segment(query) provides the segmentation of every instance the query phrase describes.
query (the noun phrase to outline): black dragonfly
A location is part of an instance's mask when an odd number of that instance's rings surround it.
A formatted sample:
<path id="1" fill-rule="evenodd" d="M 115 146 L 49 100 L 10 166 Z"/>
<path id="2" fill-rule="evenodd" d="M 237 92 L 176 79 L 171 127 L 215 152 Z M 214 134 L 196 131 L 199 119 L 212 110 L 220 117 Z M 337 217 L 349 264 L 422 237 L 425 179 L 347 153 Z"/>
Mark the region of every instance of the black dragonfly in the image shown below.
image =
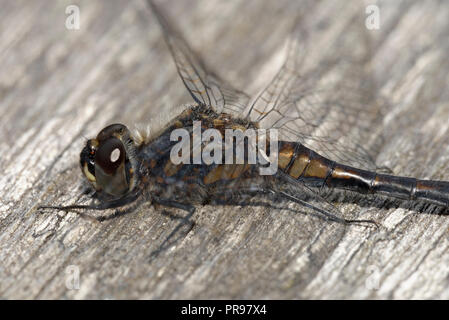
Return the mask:
<path id="1" fill-rule="evenodd" d="M 344 225 L 355 223 L 377 224 L 373 220 L 351 219 L 320 194 L 323 189 L 342 189 L 365 194 L 377 194 L 407 200 L 418 200 L 445 207 L 449 207 L 449 182 L 416 179 L 388 174 L 386 169 L 377 167 L 371 155 L 364 146 L 363 126 L 371 125 L 380 118 L 383 100 L 374 98 L 365 78 L 357 78 L 357 85 L 348 84 L 348 74 L 358 72 L 351 62 L 362 60 L 341 61 L 330 53 L 324 62 L 304 64 L 307 59 L 313 60 L 313 53 L 306 50 L 311 41 L 304 22 L 298 19 L 289 39 L 286 58 L 281 68 L 267 86 L 254 98 L 235 88 L 210 70 L 175 27 L 152 1 L 148 0 L 148 5 L 159 23 L 181 79 L 195 102 L 157 133 L 150 136 L 143 131 L 132 131 L 122 124 L 112 124 L 101 130 L 96 138 L 88 140 L 80 155 L 81 171 L 96 191 L 96 200 L 92 205 L 41 206 L 42 209 L 74 210 L 79 209 L 102 210 L 124 206 L 140 198 L 165 206 L 186 210 L 188 214 L 164 242 L 163 246 L 192 217 L 198 204 L 228 204 L 247 195 L 263 194 L 271 197 L 295 202 L 311 210 L 314 214 Z M 174 165 L 169 154 L 177 142 L 170 139 L 171 132 L 180 128 L 190 128 L 189 135 L 193 134 L 193 123 L 201 120 L 201 132 L 213 127 L 223 133 L 228 129 L 277 129 L 279 138 L 277 149 L 277 172 L 272 175 L 260 175 L 262 165 L 249 163 L 246 156 L 243 164 L 194 164 L 190 161 Z M 341 79 L 335 79 L 325 72 L 330 69 L 341 70 Z M 265 137 L 266 148 L 270 149 L 270 137 Z M 246 147 L 250 144 L 249 139 L 242 142 Z"/>

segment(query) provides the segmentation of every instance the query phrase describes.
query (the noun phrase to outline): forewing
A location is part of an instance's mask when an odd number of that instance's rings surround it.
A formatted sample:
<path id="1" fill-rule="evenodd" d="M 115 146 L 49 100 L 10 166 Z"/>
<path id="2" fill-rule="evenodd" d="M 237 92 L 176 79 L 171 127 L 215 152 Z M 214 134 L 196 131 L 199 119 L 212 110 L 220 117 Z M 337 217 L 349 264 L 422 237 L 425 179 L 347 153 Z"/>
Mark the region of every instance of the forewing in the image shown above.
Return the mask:
<path id="1" fill-rule="evenodd" d="M 366 45 L 363 20 L 355 18 L 343 23 L 336 21 L 315 21 L 311 23 L 301 18 L 290 38 L 285 62 L 268 86 L 260 93 L 251 105 L 247 116 L 249 120 L 256 122 L 263 128 L 274 128 L 279 130 L 279 139 L 299 142 L 328 158 L 345 164 L 372 170 L 377 168 L 374 159 L 380 136 L 372 131 L 382 120 L 382 112 L 387 105 L 376 94 L 375 85 L 370 76 L 369 69 L 369 51 Z M 315 28 L 322 28 L 322 32 L 312 32 L 320 38 L 311 38 L 308 33 Z M 321 26 L 327 23 L 327 29 Z"/>
<path id="2" fill-rule="evenodd" d="M 244 92 L 238 90 L 219 78 L 216 74 L 206 67 L 205 63 L 201 59 L 199 55 L 195 54 L 181 34 L 169 20 L 165 16 L 162 11 L 150 0 L 146 0 L 149 6 L 156 17 L 162 29 L 165 40 L 173 57 L 178 72 L 184 84 L 191 95 L 196 102 L 210 107 L 218 113 L 225 112 L 236 116 L 240 116 L 247 105 L 249 98 Z"/>

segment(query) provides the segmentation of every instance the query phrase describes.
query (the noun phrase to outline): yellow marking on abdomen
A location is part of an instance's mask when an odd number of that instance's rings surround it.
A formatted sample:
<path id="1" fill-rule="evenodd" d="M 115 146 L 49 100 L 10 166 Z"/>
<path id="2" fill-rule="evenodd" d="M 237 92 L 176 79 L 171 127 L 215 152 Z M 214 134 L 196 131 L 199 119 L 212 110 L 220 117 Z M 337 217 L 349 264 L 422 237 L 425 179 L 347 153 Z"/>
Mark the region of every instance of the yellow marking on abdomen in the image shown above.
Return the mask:
<path id="1" fill-rule="evenodd" d="M 332 178 L 337 179 L 348 179 L 360 177 L 354 172 L 350 172 L 352 171 L 345 170 L 339 167 L 335 167 L 331 175 Z"/>
<path id="2" fill-rule="evenodd" d="M 304 171 L 310 161 L 310 159 L 307 155 L 301 154 L 294 161 L 291 167 L 288 172 L 289 175 L 296 179 L 303 174 Z"/>
<path id="3" fill-rule="evenodd" d="M 279 168 L 284 169 L 285 169 L 290 162 L 294 152 L 293 145 L 294 144 L 288 143 L 284 145 L 283 145 L 280 151 L 279 150 L 278 166 Z"/>
<path id="4" fill-rule="evenodd" d="M 323 179 L 327 177 L 329 171 L 329 167 L 321 161 L 318 159 L 312 159 L 306 169 L 303 176 L 308 177 L 323 178 Z"/>

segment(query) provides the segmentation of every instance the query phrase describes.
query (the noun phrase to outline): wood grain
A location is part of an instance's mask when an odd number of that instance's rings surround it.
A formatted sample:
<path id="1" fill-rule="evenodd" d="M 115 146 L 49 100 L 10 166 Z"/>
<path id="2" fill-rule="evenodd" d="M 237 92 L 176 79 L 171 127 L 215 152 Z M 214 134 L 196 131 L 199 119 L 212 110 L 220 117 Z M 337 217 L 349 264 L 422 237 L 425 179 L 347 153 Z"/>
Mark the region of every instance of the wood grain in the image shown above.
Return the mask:
<path id="1" fill-rule="evenodd" d="M 158 25 L 142 1 L 75 1 L 80 8 L 81 22 L 79 31 L 65 28 L 67 1 L 4 1 L 0 13 L 0 285 L 0 297 L 28 299 L 90 299 L 287 298 L 350 299 L 449 298 L 449 219 L 447 215 L 426 214 L 428 207 L 408 204 L 386 206 L 386 200 L 374 197 L 360 202 L 338 204 L 341 210 L 378 221 L 381 227 L 377 229 L 355 226 L 345 227 L 308 215 L 296 213 L 302 209 L 287 203 L 280 209 L 258 206 L 199 206 L 193 217 L 196 225 L 187 233 L 180 231 L 178 241 L 155 258 L 152 254 L 179 222 L 163 212 L 167 209 L 181 216 L 185 213 L 141 203 L 129 209 L 128 213 L 102 222 L 94 222 L 77 214 L 36 210 L 42 204 L 88 203 L 89 197 L 83 194 L 83 180 L 78 165 L 79 153 L 87 137 L 93 136 L 108 123 L 165 122 L 182 103 L 192 102 L 178 77 Z M 354 51 L 362 45 L 370 50 L 371 76 L 379 91 L 388 101 L 388 108 L 381 123 L 370 133 L 383 139 L 376 158 L 378 164 L 390 167 L 396 174 L 449 181 L 449 71 L 449 3 L 445 1 L 407 1 L 379 1 L 381 25 L 379 30 L 367 31 L 362 24 L 354 26 L 364 31 L 364 44 L 353 42 Z M 337 30 L 344 22 L 365 20 L 365 3 L 360 2 L 360 8 L 342 1 L 324 1 L 312 8 L 304 1 L 170 1 L 160 4 L 181 29 L 190 43 L 220 75 L 253 95 L 268 82 L 282 60 L 285 41 L 299 12 L 315 14 Z M 73 267 L 79 269 L 80 285 L 78 289 L 70 287 Z M 309 30 L 312 38 L 320 39 L 320 28 Z"/>

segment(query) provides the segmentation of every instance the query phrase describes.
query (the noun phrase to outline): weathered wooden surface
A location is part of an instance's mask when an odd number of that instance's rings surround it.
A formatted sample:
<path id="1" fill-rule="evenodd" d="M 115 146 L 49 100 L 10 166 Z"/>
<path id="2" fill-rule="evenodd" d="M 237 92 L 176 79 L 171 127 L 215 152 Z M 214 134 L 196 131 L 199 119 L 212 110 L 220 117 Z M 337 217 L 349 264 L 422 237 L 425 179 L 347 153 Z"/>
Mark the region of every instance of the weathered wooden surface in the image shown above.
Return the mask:
<path id="1" fill-rule="evenodd" d="M 449 219 L 447 215 L 419 214 L 410 209 L 413 205 L 384 209 L 382 200 L 373 197 L 364 208 L 354 204 L 343 205 L 342 210 L 363 211 L 363 218 L 373 218 L 381 224 L 380 229 L 350 226 L 337 238 L 327 237 L 335 224 L 286 210 L 251 206 L 199 207 L 194 216 L 195 227 L 155 259 L 150 256 L 179 222 L 145 203 L 125 215 L 99 223 L 83 218 L 76 214 L 36 210 L 38 205 L 49 203 L 66 204 L 89 200 L 82 193 L 82 178 L 78 165 L 78 156 L 86 137 L 94 136 L 106 124 L 117 121 L 128 124 L 169 117 L 166 109 L 191 101 L 176 73 L 158 26 L 141 1 L 77 1 L 81 15 L 81 29 L 74 31 L 65 29 L 65 8 L 71 1 L 1 1 L 0 14 L 0 173 L 0 298 L 176 298 L 449 298 Z M 396 174 L 449 180 L 449 71 L 449 3 L 445 1 L 381 1 L 381 30 L 365 32 L 372 54 L 372 77 L 391 105 L 381 125 L 372 134 L 383 134 L 384 141 L 377 158 L 378 164 L 390 166 Z M 254 93 L 266 83 L 278 66 L 285 40 L 298 11 L 304 9 L 302 2 L 220 1 L 164 2 L 163 7 L 184 31 L 188 40 L 224 78 L 231 80 L 239 87 Z M 334 23 L 349 18 L 348 6 L 344 0 L 321 3 L 319 13 Z M 74 268 L 79 268 L 79 289 L 70 286 Z M 365 17 L 363 5 L 359 16 Z"/>

